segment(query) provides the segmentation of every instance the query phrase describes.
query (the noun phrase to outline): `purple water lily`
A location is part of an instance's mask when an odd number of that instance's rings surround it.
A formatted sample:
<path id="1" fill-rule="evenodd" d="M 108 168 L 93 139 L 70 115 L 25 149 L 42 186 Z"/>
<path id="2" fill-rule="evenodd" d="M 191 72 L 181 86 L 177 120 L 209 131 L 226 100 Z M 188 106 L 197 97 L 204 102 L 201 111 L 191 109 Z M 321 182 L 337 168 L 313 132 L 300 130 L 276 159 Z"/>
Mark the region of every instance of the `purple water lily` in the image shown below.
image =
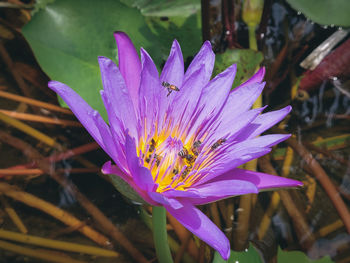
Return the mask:
<path id="1" fill-rule="evenodd" d="M 100 93 L 108 114 L 109 125 L 106 124 L 98 112 L 92 109 L 80 96 L 67 86 L 59 82 L 53 81 L 49 82 L 49 87 L 60 95 L 91 135 L 111 158 L 115 165 L 108 161 L 102 168 L 103 173 L 119 176 L 124 180 L 148 203 L 155 206 L 162 206 L 189 230 L 219 252 L 224 259 L 228 259 L 230 251 L 229 241 L 216 225 L 195 206 L 205 204 L 233 196 L 254 193 L 272 188 L 301 186 L 299 181 L 241 169 L 236 167 L 268 153 L 274 145 L 288 138 L 290 135 L 278 134 L 256 137 L 284 118 L 291 110 L 290 105 L 278 111 L 261 114 L 265 108 L 251 109 L 253 102 L 257 99 L 265 84 L 262 80 L 265 73 L 263 67 L 248 81 L 231 91 L 236 71 L 236 65 L 231 66 L 211 80 L 215 57 L 210 44 L 207 40 L 185 72 L 182 53 L 178 41 L 174 41 L 168 58 L 160 76 L 154 63 L 146 51 L 141 49 L 141 61 L 129 37 L 125 33 L 119 32 L 115 34 L 118 49 L 119 67 L 109 59 L 104 57 L 98 57 L 104 90 Z"/>

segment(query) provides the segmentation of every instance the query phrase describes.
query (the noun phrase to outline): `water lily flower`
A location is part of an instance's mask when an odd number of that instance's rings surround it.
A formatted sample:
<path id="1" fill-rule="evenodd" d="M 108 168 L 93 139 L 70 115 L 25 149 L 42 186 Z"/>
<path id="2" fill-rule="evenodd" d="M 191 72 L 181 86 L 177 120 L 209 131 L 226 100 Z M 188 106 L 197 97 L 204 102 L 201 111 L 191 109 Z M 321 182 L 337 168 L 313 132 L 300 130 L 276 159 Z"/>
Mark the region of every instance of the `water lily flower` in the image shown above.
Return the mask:
<path id="1" fill-rule="evenodd" d="M 183 58 L 179 43 L 174 39 L 168 58 L 160 75 L 149 54 L 141 48 L 141 60 L 128 35 L 119 31 L 115 35 L 118 48 L 119 66 L 106 57 L 98 57 L 101 72 L 103 87 L 101 96 L 107 111 L 109 124 L 74 91 L 66 85 L 56 81 L 49 82 L 49 87 L 60 95 L 87 130 L 113 161 L 105 163 L 102 169 L 103 173 L 118 176 L 128 183 L 146 202 L 154 206 L 162 206 L 189 230 L 219 252 L 224 259 L 228 259 L 230 251 L 229 241 L 219 228 L 195 206 L 205 204 L 233 196 L 254 193 L 264 190 L 281 187 L 294 187 L 302 185 L 298 181 L 242 169 L 237 167 L 247 162 L 270 152 L 271 147 L 288 138 L 290 135 L 280 134 L 258 136 L 285 117 L 291 110 L 291 106 L 275 111 L 261 114 L 265 108 L 251 109 L 253 102 L 257 99 L 265 84 L 263 80 L 264 68 L 260 69 L 254 76 L 231 91 L 236 71 L 236 65 L 231 66 L 211 80 L 215 57 L 209 41 L 205 42 L 185 72 Z"/>

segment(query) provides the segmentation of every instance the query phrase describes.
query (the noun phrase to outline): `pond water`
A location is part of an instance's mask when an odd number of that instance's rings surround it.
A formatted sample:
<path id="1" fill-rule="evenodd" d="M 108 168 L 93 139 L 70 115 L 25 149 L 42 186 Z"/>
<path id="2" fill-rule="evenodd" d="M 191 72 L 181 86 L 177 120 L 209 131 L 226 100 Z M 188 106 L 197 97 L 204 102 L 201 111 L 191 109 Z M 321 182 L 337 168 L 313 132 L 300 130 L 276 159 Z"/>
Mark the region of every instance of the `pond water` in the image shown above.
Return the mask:
<path id="1" fill-rule="evenodd" d="M 293 141 L 279 144 L 270 155 L 259 160 L 258 164 L 259 170 L 303 181 L 304 188 L 261 193 L 257 196 L 235 197 L 202 207 L 204 212 L 226 233 L 234 250 L 243 251 L 252 243 L 267 263 L 277 262 L 277 249 L 303 251 L 310 259 L 318 259 L 329 255 L 334 262 L 343 263 L 350 262 L 350 229 L 348 213 L 350 198 L 350 85 L 347 65 L 340 65 L 338 76 L 330 75 L 312 87 L 306 85 L 303 90 L 294 91 L 293 82 L 305 72 L 299 63 L 325 40 L 342 28 L 321 26 L 306 19 L 303 15 L 292 9 L 283 1 L 266 1 L 270 6 L 270 12 L 266 19 L 266 28 L 260 28 L 259 50 L 263 52 L 267 86 L 264 93 L 264 102 L 269 105 L 269 110 L 278 109 L 289 104 L 293 106 L 293 112 L 277 127 L 293 134 Z M 23 250 L 23 246 L 43 255 L 47 253 L 52 258 L 67 257 L 67 262 L 121 262 L 134 262 L 128 251 L 117 240 L 116 236 L 110 235 L 114 230 L 103 223 L 106 218 L 150 261 L 156 261 L 151 232 L 140 215 L 149 208 L 133 204 L 116 191 L 108 179 L 97 171 L 109 157 L 93 143 L 92 139 L 81 126 L 76 124 L 60 125 L 38 122 L 25 122 L 45 135 L 28 136 L 28 128 L 21 129 L 1 117 L 0 174 L 0 230 L 27 233 L 31 235 L 91 246 L 114 248 L 119 254 L 118 258 L 67 252 L 39 247 L 33 244 L 25 245 L 21 242 L 4 238 L 0 232 L 0 262 L 38 262 L 38 260 L 9 250 L 9 244 L 1 241 L 13 242 Z M 1 52 L 0 91 L 0 109 L 21 113 L 29 112 L 54 119 L 76 121 L 72 115 L 52 110 L 8 97 L 5 93 L 20 94 L 33 99 L 58 104 L 53 93 L 43 91 L 48 79 L 38 66 L 29 47 L 16 31 L 13 37 L 0 42 L 1 49 L 9 55 L 9 60 Z M 195 249 L 188 251 L 186 262 L 208 262 L 214 252 L 197 239 L 192 238 L 189 247 L 194 245 Z M 248 32 L 243 22 L 236 20 L 237 32 L 236 43 L 243 47 L 248 47 Z M 223 29 L 216 26 L 211 39 L 216 50 L 221 51 L 228 45 L 215 30 Z M 186 238 L 178 236 L 181 229 L 170 219 L 169 232 L 174 241 L 180 245 Z M 17 13 L 2 11 L 6 18 L 0 20 L 0 25 L 11 29 L 11 21 Z M 22 170 L 29 169 L 33 170 L 10 175 L 8 170 L 2 170 L 19 165 Z M 104 214 L 105 218 L 95 217 L 91 214 L 91 202 Z M 86 226 L 103 235 L 95 238 L 85 234 Z M 221 5 L 212 0 L 214 16 L 219 17 Z M 49 205 L 32 200 L 33 196 L 44 200 L 60 210 L 48 209 Z M 67 151 L 83 145 L 83 149 L 74 153 Z M 53 155 L 60 160 L 54 161 L 43 158 Z M 336 45 L 341 45 L 348 40 L 347 36 Z M 59 217 L 62 210 L 70 214 Z M 16 211 L 20 219 L 16 219 L 12 211 Z M 64 158 L 57 155 L 68 152 Z M 73 215 L 78 221 L 68 218 Z M 191 258 L 197 252 L 197 258 Z M 168 21 L 163 17 L 161 21 Z M 23 195 L 23 191 L 30 195 Z"/>

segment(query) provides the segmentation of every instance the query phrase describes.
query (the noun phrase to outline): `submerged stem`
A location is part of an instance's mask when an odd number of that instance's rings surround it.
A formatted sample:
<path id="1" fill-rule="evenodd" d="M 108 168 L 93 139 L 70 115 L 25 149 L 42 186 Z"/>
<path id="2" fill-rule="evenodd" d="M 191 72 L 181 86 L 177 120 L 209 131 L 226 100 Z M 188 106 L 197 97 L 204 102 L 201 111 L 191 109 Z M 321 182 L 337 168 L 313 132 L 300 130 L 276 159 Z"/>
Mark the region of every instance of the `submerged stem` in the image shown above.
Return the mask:
<path id="1" fill-rule="evenodd" d="M 168 243 L 167 237 L 166 224 L 166 211 L 164 207 L 154 206 L 153 207 L 152 211 L 153 231 L 153 235 L 158 261 L 161 263 L 173 263 L 173 261 Z"/>

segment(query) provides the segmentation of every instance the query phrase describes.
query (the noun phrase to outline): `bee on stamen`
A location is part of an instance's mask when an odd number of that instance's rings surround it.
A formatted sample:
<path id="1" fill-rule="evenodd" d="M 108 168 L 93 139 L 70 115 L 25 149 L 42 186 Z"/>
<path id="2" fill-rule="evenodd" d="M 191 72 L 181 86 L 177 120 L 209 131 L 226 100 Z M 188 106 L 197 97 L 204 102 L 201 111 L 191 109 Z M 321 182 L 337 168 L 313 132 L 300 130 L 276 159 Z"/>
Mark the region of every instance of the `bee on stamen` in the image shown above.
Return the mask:
<path id="1" fill-rule="evenodd" d="M 154 158 L 156 161 L 156 166 L 158 167 L 161 161 L 162 157 L 160 155 L 154 154 Z"/>
<path id="2" fill-rule="evenodd" d="M 188 152 L 186 148 L 182 148 L 182 149 L 179 153 L 178 151 L 178 155 L 182 158 L 186 158 L 186 157 L 188 154 Z"/>
<path id="3" fill-rule="evenodd" d="M 211 147 L 211 150 L 214 150 L 220 146 L 225 142 L 226 142 L 226 139 L 219 139 L 218 141 L 214 143 Z"/>
<path id="4" fill-rule="evenodd" d="M 199 149 L 201 145 L 201 141 L 199 140 L 198 140 L 194 142 L 192 146 L 191 150 L 194 154 L 194 155 L 198 156 L 200 152 L 200 149 Z"/>
<path id="5" fill-rule="evenodd" d="M 181 176 L 182 180 L 184 180 L 192 168 L 192 166 L 187 166 L 183 172 L 182 171 Z"/>
<path id="6" fill-rule="evenodd" d="M 146 163 L 149 163 L 151 159 L 152 155 L 151 154 L 149 155 L 148 156 L 145 160 Z"/>
<path id="7" fill-rule="evenodd" d="M 194 161 L 194 156 L 190 154 L 187 154 L 186 157 L 185 157 L 188 162 L 191 163 Z"/>
<path id="8" fill-rule="evenodd" d="M 176 86 L 167 82 L 164 82 L 163 80 L 162 85 L 163 87 L 167 88 L 168 92 L 167 97 L 173 92 L 171 91 L 179 91 L 179 88 Z"/>
<path id="9" fill-rule="evenodd" d="M 152 137 L 151 142 L 149 149 L 149 152 L 153 152 L 155 149 L 156 144 L 153 138 Z"/>

